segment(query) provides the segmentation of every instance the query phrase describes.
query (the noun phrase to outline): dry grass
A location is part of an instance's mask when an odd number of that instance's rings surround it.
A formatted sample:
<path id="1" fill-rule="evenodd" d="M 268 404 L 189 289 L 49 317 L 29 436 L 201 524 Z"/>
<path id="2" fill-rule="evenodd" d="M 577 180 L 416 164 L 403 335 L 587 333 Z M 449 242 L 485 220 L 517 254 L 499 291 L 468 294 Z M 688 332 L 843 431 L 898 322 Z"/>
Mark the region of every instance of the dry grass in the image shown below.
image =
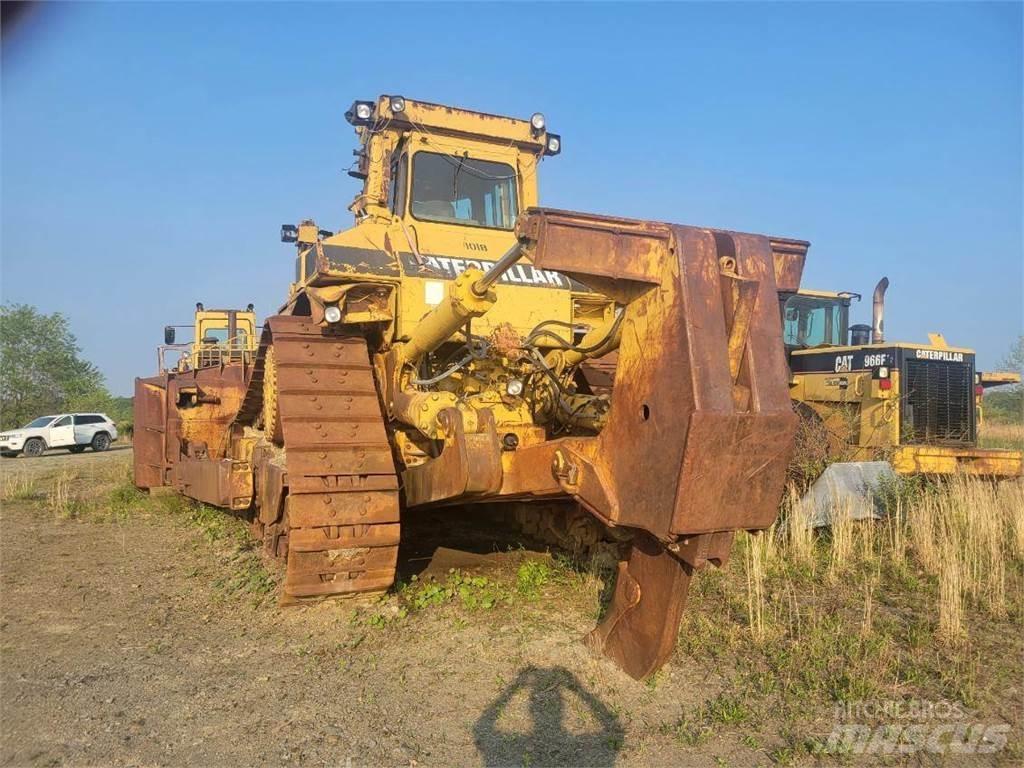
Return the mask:
<path id="1" fill-rule="evenodd" d="M 748 617 L 751 633 L 755 641 L 763 641 L 765 634 L 764 616 L 765 606 L 764 586 L 766 551 L 773 539 L 772 533 L 751 536 L 749 545 L 745 550 L 745 570 L 747 579 L 748 597 Z"/>
<path id="2" fill-rule="evenodd" d="M 36 495 L 35 480 L 31 475 L 23 472 L 5 471 L 0 488 L 0 500 L 4 501 L 27 500 L 32 498 Z"/>
<path id="3" fill-rule="evenodd" d="M 725 691 L 742 699 L 751 714 L 751 728 L 763 727 L 765 733 L 791 733 L 772 758 L 783 764 L 810 760 L 822 746 L 797 734 L 815 733 L 815 720 L 835 702 L 913 698 L 956 701 L 967 708 L 1002 712 L 1010 704 L 1019 670 L 1024 604 L 1024 482 L 993 483 L 971 478 L 954 478 L 941 483 L 902 480 L 883 492 L 887 515 L 881 520 L 851 520 L 848 505 L 838 504 L 832 529 L 808 530 L 794 491 L 787 495 L 779 525 L 760 535 L 738 534 L 733 569 L 703 574 L 697 578 L 680 637 L 681 652 L 720 669 L 733 669 Z"/>
<path id="4" fill-rule="evenodd" d="M 940 539 L 937 545 L 940 555 L 939 568 L 938 635 L 941 640 L 952 645 L 960 645 L 966 638 L 963 619 L 964 614 L 963 591 L 964 584 L 963 575 L 963 565 L 956 547 L 956 534 L 949 530 L 947 521 L 939 520 Z"/>
<path id="5" fill-rule="evenodd" d="M 966 477 L 955 477 L 941 485 L 910 494 L 894 493 L 885 519 L 854 521 L 850 502 L 838 499 L 833 502 L 831 529 L 816 536 L 799 517 L 802 506 L 796 503 L 796 492 L 789 492 L 785 522 L 762 535 L 749 538 L 743 548 L 750 630 L 756 639 L 766 635 L 766 566 L 772 563 L 788 565 L 809 564 L 815 573 L 815 551 L 824 563 L 824 585 L 833 587 L 847 583 L 853 575 L 860 574 L 864 603 L 863 627 L 871 628 L 874 596 L 881 565 L 899 568 L 909 564 L 937 580 L 939 589 L 934 611 L 939 636 L 958 642 L 965 632 L 963 621 L 965 602 L 993 617 L 1005 617 L 1008 606 L 1008 573 L 1024 561 L 1024 482 L 993 483 Z"/>
<path id="6" fill-rule="evenodd" d="M 992 421 L 985 421 L 979 431 L 979 445 L 988 448 L 1013 449 L 1024 450 L 1024 423 L 1007 423 Z"/>
<path id="7" fill-rule="evenodd" d="M 71 486 L 74 476 L 68 473 L 62 473 L 52 484 L 47 495 L 47 506 L 52 513 L 62 518 L 72 517 L 74 512 L 74 500 L 72 493 Z"/>

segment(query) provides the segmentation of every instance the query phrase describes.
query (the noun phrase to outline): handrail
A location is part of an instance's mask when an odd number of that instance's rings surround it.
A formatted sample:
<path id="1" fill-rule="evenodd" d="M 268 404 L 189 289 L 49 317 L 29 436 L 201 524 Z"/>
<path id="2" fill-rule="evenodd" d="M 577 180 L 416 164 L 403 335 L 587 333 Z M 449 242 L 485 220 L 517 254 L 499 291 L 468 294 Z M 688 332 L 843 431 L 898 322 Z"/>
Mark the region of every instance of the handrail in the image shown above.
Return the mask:
<path id="1" fill-rule="evenodd" d="M 248 362 L 256 348 L 256 337 L 246 333 L 241 333 L 223 341 L 219 341 L 214 344 L 205 344 L 201 341 L 177 344 L 158 345 L 158 370 L 161 374 L 171 370 L 182 372 L 187 370 L 221 366 L 226 362 L 237 361 Z M 177 361 L 172 368 L 168 368 L 166 359 L 167 353 L 179 352 Z"/>

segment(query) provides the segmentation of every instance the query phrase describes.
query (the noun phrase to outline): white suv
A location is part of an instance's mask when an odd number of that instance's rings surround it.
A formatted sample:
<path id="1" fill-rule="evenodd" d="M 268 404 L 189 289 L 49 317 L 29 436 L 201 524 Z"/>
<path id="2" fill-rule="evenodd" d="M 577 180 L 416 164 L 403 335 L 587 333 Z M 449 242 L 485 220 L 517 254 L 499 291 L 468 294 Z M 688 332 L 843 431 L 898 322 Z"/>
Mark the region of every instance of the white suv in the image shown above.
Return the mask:
<path id="1" fill-rule="evenodd" d="M 74 413 L 40 417 L 20 429 L 0 433 L 0 455 L 11 457 L 23 452 L 28 457 L 40 456 L 49 448 L 66 448 L 72 453 L 80 453 L 90 446 L 95 451 L 106 451 L 118 437 L 116 426 L 104 413 Z"/>

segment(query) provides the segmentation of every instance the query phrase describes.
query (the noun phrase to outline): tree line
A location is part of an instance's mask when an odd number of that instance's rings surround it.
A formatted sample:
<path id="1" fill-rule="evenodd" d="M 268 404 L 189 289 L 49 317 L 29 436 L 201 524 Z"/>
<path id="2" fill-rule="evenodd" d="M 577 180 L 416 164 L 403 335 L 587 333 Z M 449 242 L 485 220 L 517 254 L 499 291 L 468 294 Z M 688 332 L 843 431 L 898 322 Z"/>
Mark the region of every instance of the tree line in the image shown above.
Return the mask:
<path id="1" fill-rule="evenodd" d="M 67 412 L 104 412 L 120 426 L 130 427 L 132 416 L 131 398 L 111 396 L 99 369 L 83 357 L 67 318 L 60 312 L 46 314 L 27 304 L 5 304 L 0 307 L 0 428 L 9 429 L 22 426 L 38 416 Z"/>
<path id="2" fill-rule="evenodd" d="M 1024 421 L 1024 383 L 1006 387 L 999 387 L 985 394 L 983 403 L 986 418 L 998 421 L 1017 423 Z M 1006 370 L 1017 371 L 1024 375 L 1024 334 L 1018 338 L 1001 365 Z"/>
<path id="3" fill-rule="evenodd" d="M 132 398 L 112 396 L 106 387 L 103 375 L 92 363 L 84 359 L 68 320 L 62 313 L 45 314 L 27 304 L 5 304 L 0 307 L 0 428 L 7 429 L 22 426 L 38 416 L 65 412 L 96 411 L 105 413 L 121 426 L 130 429 L 132 418 Z M 1024 417 L 1024 385 L 999 388 L 985 395 L 985 417 L 1003 421 L 1020 422 Z M 1020 336 L 1002 365 L 1011 370 L 1024 371 L 1024 336 Z"/>

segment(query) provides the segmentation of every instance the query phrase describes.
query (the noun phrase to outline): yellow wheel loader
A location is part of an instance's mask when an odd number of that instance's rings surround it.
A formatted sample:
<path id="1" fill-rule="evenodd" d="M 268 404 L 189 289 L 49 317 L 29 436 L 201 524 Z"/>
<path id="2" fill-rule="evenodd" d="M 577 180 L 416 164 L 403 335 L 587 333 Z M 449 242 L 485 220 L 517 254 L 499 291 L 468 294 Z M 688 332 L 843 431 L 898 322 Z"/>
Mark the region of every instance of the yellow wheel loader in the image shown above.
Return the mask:
<path id="1" fill-rule="evenodd" d="M 888 459 L 899 474 L 962 474 L 998 477 L 1020 477 L 1022 469 L 1021 451 L 978 448 L 977 439 L 983 388 L 1021 381 L 1019 374 L 976 371 L 974 350 L 949 346 L 941 334 L 932 333 L 928 344 L 887 341 L 884 336 L 884 300 L 889 281 L 883 277 L 874 290 L 872 325 L 848 323 L 851 303 L 861 297 L 856 293 L 804 289 L 780 294 L 784 342 L 791 371 L 791 394 L 803 416 L 818 421 L 829 434 L 850 447 L 848 460 Z"/>
<path id="2" fill-rule="evenodd" d="M 353 174 L 363 183 L 352 204 L 355 226 L 334 235 L 309 221 L 282 227 L 282 239 L 296 246 L 294 281 L 280 313 L 267 319 L 252 357 L 137 381 L 137 482 L 141 487 L 170 486 L 204 502 L 247 512 L 268 553 L 285 560 L 284 603 L 387 590 L 394 583 L 403 515 L 407 510 L 496 503 L 554 511 L 544 525 L 587 538 L 595 527 L 620 544 L 618 573 L 613 602 L 588 641 L 637 679 L 653 673 L 672 654 L 692 572 L 727 560 L 735 531 L 765 529 L 775 520 L 797 421 L 790 404 L 776 296 L 779 290 L 797 291 L 808 245 L 803 241 L 538 208 L 538 164 L 562 151 L 562 141 L 539 112 L 525 121 L 391 96 L 354 103 L 346 115 L 360 139 Z M 588 380 L 584 364 L 602 364 L 607 386 Z"/>

